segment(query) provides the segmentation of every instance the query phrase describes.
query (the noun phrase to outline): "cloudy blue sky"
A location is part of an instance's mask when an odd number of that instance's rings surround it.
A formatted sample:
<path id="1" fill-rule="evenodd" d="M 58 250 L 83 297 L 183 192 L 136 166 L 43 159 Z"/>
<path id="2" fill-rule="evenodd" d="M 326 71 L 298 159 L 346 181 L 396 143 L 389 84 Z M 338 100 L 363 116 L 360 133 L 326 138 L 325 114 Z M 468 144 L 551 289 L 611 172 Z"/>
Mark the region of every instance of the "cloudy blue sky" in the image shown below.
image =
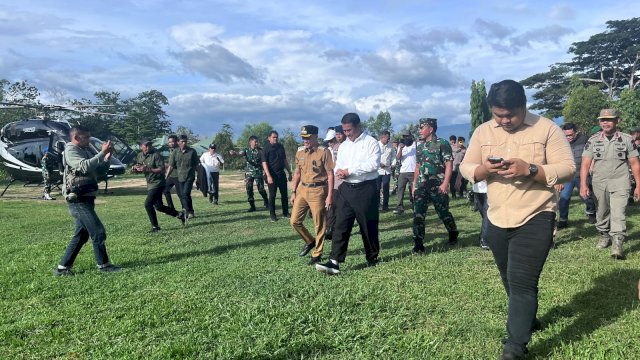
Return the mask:
<path id="1" fill-rule="evenodd" d="M 68 98 L 91 98 L 95 91 L 119 91 L 124 99 L 150 89 L 159 90 L 169 98 L 170 105 L 166 109 L 174 125 L 185 125 L 202 135 L 210 136 L 228 122 L 238 135 L 246 124 L 267 121 L 280 131 L 310 123 L 325 127 L 336 124 L 344 113 L 355 111 L 364 119 L 383 110 L 389 110 L 396 129 L 423 116 L 438 117 L 441 125 L 467 123 L 470 80 L 484 78 L 488 84 L 507 78 L 519 80 L 547 69 L 550 64 L 570 59 L 567 50 L 570 44 L 605 30 L 605 21 L 640 17 L 640 1 L 508 1 L 504 0 L 470 1 L 406 0 L 328 1 L 229 0 L 225 1 L 133 0 L 104 1 L 90 0 L 5 0 L 0 3 L 0 77 L 11 81 L 26 80 L 40 88 L 43 102 L 59 101 L 60 93 Z"/>

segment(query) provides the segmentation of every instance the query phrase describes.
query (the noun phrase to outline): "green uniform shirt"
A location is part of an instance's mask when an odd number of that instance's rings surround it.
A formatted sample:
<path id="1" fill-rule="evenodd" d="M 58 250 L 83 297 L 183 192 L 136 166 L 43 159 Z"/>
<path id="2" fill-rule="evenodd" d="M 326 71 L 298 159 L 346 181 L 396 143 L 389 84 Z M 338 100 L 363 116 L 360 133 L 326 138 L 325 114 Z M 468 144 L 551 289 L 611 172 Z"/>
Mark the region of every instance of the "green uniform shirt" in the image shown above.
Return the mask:
<path id="1" fill-rule="evenodd" d="M 255 178 L 263 178 L 263 170 L 262 168 L 260 151 L 257 146 L 255 149 L 248 148 L 242 149 L 247 162 L 246 167 L 245 176 Z"/>
<path id="2" fill-rule="evenodd" d="M 430 179 L 438 179 L 442 183 L 445 173 L 445 165 L 446 161 L 453 161 L 452 149 L 450 143 L 446 140 L 433 135 L 432 139 L 423 143 L 419 143 L 417 147 L 416 160 L 419 167 L 418 184 L 425 182 Z"/>
<path id="3" fill-rule="evenodd" d="M 178 172 L 178 180 L 181 182 L 186 182 L 189 180 L 193 181 L 195 177 L 196 168 L 199 163 L 199 159 L 194 148 L 186 147 L 184 151 L 183 151 L 178 148 L 173 151 L 170 157 L 169 164 L 175 169 L 173 170 Z"/>
<path id="4" fill-rule="evenodd" d="M 145 173 L 145 177 L 147 182 L 147 189 L 154 189 L 165 185 L 164 166 L 164 159 L 160 153 L 154 149 L 153 149 L 145 155 L 142 151 L 138 154 L 136 159 L 136 163 L 145 165 L 147 168 L 151 169 L 162 168 L 163 170 L 159 173 L 154 173 L 150 171 Z"/>
<path id="5" fill-rule="evenodd" d="M 611 191 L 630 189 L 629 170 L 629 158 L 634 157 L 638 157 L 639 153 L 634 147 L 632 137 L 626 133 L 616 132 L 610 140 L 603 132 L 598 132 L 587 140 L 582 156 L 589 158 L 594 160 L 592 179 L 593 186 L 597 186 L 601 188 L 606 188 Z"/>
<path id="6" fill-rule="evenodd" d="M 174 149 L 169 148 L 169 157 L 167 158 L 167 162 L 165 165 L 167 168 L 169 165 L 169 161 L 173 152 L 177 150 L 179 148 L 172 148 Z M 176 171 L 172 171 L 168 178 L 173 179 L 177 179 L 178 175 L 178 172 Z"/>

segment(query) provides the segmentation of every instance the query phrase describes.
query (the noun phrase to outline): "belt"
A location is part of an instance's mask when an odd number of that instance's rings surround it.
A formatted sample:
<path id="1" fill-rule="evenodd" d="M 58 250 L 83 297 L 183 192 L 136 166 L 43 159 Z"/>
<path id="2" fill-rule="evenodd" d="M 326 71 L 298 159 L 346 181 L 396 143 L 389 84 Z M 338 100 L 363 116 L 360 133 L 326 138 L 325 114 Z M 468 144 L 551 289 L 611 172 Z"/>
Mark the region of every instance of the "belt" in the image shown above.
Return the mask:
<path id="1" fill-rule="evenodd" d="M 376 180 L 378 179 L 373 179 L 371 180 L 366 180 L 361 182 L 355 183 L 345 182 L 341 183 L 349 187 L 358 187 L 366 185 L 370 183 L 378 181 Z"/>
<path id="2" fill-rule="evenodd" d="M 301 182 L 301 185 L 307 187 L 317 187 L 324 186 L 328 183 L 325 181 L 324 182 L 308 183 Z"/>

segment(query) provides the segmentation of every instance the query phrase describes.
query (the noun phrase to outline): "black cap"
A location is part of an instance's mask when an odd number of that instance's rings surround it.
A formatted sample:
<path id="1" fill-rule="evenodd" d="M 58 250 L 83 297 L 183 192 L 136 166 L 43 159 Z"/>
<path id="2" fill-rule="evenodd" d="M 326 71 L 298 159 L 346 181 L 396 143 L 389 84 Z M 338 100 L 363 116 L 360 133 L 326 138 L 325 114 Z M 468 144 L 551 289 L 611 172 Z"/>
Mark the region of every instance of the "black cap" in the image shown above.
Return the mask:
<path id="1" fill-rule="evenodd" d="M 212 144 L 209 145 L 209 149 L 216 149 L 217 147 L 217 145 L 212 143 Z"/>
<path id="2" fill-rule="evenodd" d="M 144 139 L 140 139 L 138 142 L 139 145 L 152 145 L 152 140 L 151 140 L 147 138 L 142 138 Z"/>
<path id="3" fill-rule="evenodd" d="M 301 132 L 300 134 L 302 138 L 308 138 L 312 135 L 317 135 L 319 130 L 318 127 L 311 125 L 306 125 L 301 128 Z"/>

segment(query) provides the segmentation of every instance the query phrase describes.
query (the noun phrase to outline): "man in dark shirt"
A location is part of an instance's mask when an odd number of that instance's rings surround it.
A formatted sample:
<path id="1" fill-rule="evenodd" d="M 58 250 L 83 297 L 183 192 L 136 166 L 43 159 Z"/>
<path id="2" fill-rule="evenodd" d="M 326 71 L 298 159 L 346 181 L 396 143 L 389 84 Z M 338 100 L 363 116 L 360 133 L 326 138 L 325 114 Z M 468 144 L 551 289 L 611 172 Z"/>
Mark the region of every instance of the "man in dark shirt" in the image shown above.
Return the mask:
<path id="1" fill-rule="evenodd" d="M 275 202 L 276 190 L 279 189 L 281 198 L 283 217 L 289 217 L 287 186 L 287 179 L 291 182 L 292 174 L 286 157 L 286 153 L 283 145 L 278 142 L 279 136 L 277 131 L 272 130 L 268 138 L 269 142 L 264 148 L 262 154 L 262 166 L 267 179 L 269 194 L 269 208 L 271 221 L 277 221 L 275 210 Z M 285 170 L 288 174 L 288 179 L 285 175 Z"/>
<path id="2" fill-rule="evenodd" d="M 175 209 L 171 194 L 171 190 L 175 185 L 177 196 L 178 194 L 179 199 L 181 194 L 177 193 L 178 189 L 178 182 L 177 171 L 172 173 L 170 177 L 167 176 L 164 190 L 164 194 L 168 207 Z M 169 150 L 169 157 L 165 159 L 168 160 L 172 152 L 177 148 L 178 142 L 178 135 L 172 134 L 168 136 L 167 146 Z M 168 169 L 168 162 L 166 166 Z"/>
<path id="3" fill-rule="evenodd" d="M 580 171 L 582 159 L 582 155 L 587 139 L 584 135 L 578 133 L 575 125 L 571 123 L 566 123 L 561 127 L 570 144 L 576 166 L 576 174 L 571 180 L 563 184 L 556 185 L 556 190 L 560 193 L 558 205 L 559 209 L 559 220 L 557 226 L 558 229 L 566 228 L 568 225 L 568 217 L 570 200 L 575 186 L 580 192 Z M 589 223 L 594 224 L 596 220 L 596 207 L 592 196 L 582 200 L 586 207 L 586 213 Z"/>
<path id="4" fill-rule="evenodd" d="M 170 176 L 174 169 L 178 172 L 178 190 L 183 208 L 188 218 L 194 218 L 194 211 L 192 203 L 191 193 L 195 179 L 196 168 L 199 163 L 199 158 L 195 150 L 187 145 L 188 139 L 186 135 L 180 135 L 179 137 L 178 144 L 179 148 L 172 152 L 169 162 L 169 166 L 167 170 L 166 177 Z"/>
<path id="5" fill-rule="evenodd" d="M 136 159 L 136 164 L 132 169 L 134 173 L 144 173 L 146 180 L 148 193 L 144 205 L 152 226 L 150 233 L 154 233 L 160 230 L 156 213 L 156 210 L 173 217 L 176 217 L 184 223 L 186 213 L 180 213 L 174 209 L 166 206 L 162 202 L 162 194 L 165 187 L 164 164 L 164 159 L 161 154 L 152 147 L 152 142 L 148 139 L 142 139 L 139 144 L 141 150 Z"/>

